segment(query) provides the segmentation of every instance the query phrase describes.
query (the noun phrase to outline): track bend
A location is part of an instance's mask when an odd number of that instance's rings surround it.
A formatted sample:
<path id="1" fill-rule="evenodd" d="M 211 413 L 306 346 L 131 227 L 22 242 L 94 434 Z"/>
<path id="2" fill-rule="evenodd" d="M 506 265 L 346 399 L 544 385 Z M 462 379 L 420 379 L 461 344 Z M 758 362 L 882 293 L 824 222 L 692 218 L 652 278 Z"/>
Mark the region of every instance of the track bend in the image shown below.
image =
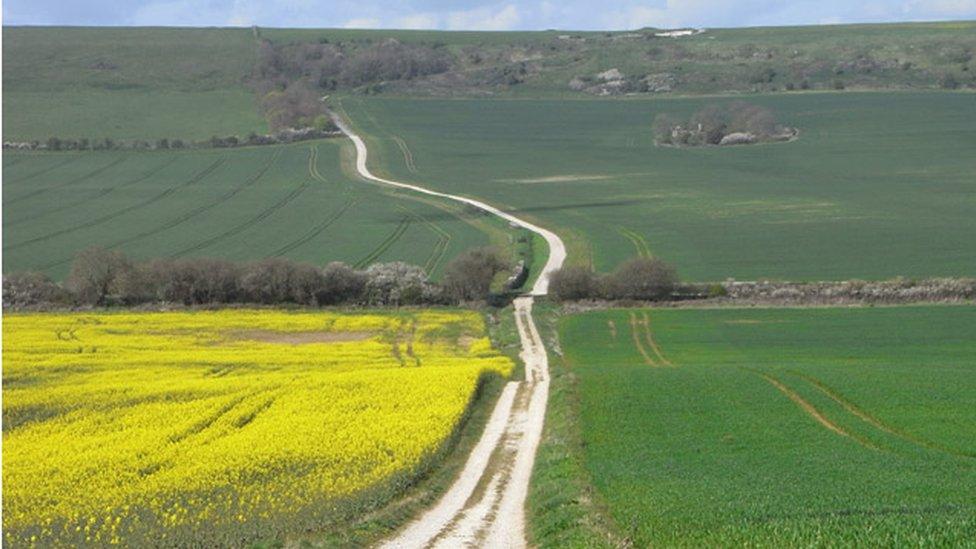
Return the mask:
<path id="1" fill-rule="evenodd" d="M 376 176 L 367 167 L 367 148 L 364 141 L 339 116 L 334 116 L 336 124 L 354 143 L 356 150 L 356 169 L 363 178 L 395 187 L 452 200 L 478 208 L 542 236 L 549 246 L 548 259 L 529 293 L 514 300 L 515 316 L 522 349 L 520 355 L 525 365 L 525 381 L 508 381 L 502 392 L 482 435 L 458 477 L 437 503 L 383 544 L 383 548 L 469 547 L 514 548 L 526 547 L 524 507 L 536 451 L 541 437 L 549 388 L 548 360 L 544 346 L 532 316 L 534 297 L 548 294 L 549 276 L 561 267 L 566 257 L 565 245 L 555 233 L 478 200 L 440 192 Z"/>

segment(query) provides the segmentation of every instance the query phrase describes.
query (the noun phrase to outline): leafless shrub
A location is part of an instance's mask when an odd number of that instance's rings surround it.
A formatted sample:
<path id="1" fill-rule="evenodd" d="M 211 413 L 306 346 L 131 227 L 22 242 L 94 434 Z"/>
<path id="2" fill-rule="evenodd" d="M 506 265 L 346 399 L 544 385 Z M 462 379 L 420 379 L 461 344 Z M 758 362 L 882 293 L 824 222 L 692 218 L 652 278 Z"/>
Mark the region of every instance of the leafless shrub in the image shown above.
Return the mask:
<path id="1" fill-rule="evenodd" d="M 495 275 L 507 269 L 509 265 L 495 248 L 487 247 L 470 249 L 455 258 L 447 265 L 442 283 L 446 296 L 456 301 L 469 301 L 485 299 L 488 295 Z"/>
<path id="2" fill-rule="evenodd" d="M 145 281 L 149 288 L 148 294 L 153 295 L 156 301 L 182 303 L 186 305 L 200 304 L 231 303 L 239 300 L 242 294 L 239 282 L 242 271 L 241 266 L 226 260 L 207 258 L 191 258 L 174 260 L 154 260 L 140 266 L 145 273 Z"/>
<path id="3" fill-rule="evenodd" d="M 669 114 L 660 114 L 655 118 L 652 128 L 656 143 L 675 145 L 718 145 L 737 144 L 787 140 L 795 136 L 797 132 L 792 128 L 779 125 L 772 111 L 764 107 L 740 101 L 727 104 L 710 104 L 697 111 L 685 122 Z"/>
<path id="4" fill-rule="evenodd" d="M 357 271 L 342 262 L 331 262 L 322 271 L 323 277 L 317 300 L 320 305 L 329 305 L 359 301 L 363 296 L 367 281 L 367 275 L 361 271 Z"/>
<path id="5" fill-rule="evenodd" d="M 244 265 L 240 280 L 240 286 L 243 300 L 248 302 L 268 304 L 293 303 L 308 305 L 316 305 L 318 296 L 323 280 L 323 274 L 312 265 L 295 263 L 283 258 L 269 258 Z"/>
<path id="6" fill-rule="evenodd" d="M 2 299 L 4 308 L 12 307 L 16 308 L 37 305 L 46 305 L 63 304 L 70 301 L 70 295 L 46 275 L 42 273 L 31 271 L 24 272 L 12 273 L 3 276 L 3 295 Z"/>
<path id="7" fill-rule="evenodd" d="M 654 300 L 667 298 L 678 284 L 678 276 L 674 267 L 658 258 L 635 258 L 624 263 L 604 279 L 604 291 L 608 299 L 642 300 Z"/>
<path id="8" fill-rule="evenodd" d="M 566 266 L 555 272 L 550 276 L 549 287 L 550 291 L 556 299 L 563 301 L 594 298 L 598 295 L 599 281 L 595 272 L 591 268 L 576 266 Z"/>
<path id="9" fill-rule="evenodd" d="M 115 288 L 116 282 L 122 278 L 122 273 L 133 269 L 132 263 L 120 251 L 111 251 L 98 247 L 90 247 L 77 254 L 65 283 L 65 287 L 79 303 L 90 305 L 104 305 Z"/>

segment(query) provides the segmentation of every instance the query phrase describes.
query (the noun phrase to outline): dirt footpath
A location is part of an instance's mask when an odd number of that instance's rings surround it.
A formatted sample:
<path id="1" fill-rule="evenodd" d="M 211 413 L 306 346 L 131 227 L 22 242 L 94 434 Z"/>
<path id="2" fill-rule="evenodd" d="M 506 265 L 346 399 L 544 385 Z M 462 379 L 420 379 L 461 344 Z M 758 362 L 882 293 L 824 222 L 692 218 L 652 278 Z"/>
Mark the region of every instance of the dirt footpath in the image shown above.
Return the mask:
<path id="1" fill-rule="evenodd" d="M 425 194 L 450 199 L 476 207 L 543 236 L 549 246 L 549 257 L 530 293 L 514 301 L 514 311 L 522 349 L 520 355 L 525 365 L 525 380 L 507 383 L 478 442 L 459 476 L 435 506 L 409 524 L 394 537 L 380 546 L 385 548 L 462 547 L 520 548 L 526 546 L 525 525 L 525 504 L 535 456 L 542 434 L 549 388 L 548 356 L 532 316 L 533 296 L 547 295 L 550 275 L 561 267 L 566 257 L 565 245 L 556 234 L 477 200 L 430 190 L 425 188 L 374 176 L 367 167 L 367 149 L 365 143 L 341 118 L 334 116 L 337 126 L 353 140 L 357 152 L 356 165 L 358 173 L 366 179 Z"/>

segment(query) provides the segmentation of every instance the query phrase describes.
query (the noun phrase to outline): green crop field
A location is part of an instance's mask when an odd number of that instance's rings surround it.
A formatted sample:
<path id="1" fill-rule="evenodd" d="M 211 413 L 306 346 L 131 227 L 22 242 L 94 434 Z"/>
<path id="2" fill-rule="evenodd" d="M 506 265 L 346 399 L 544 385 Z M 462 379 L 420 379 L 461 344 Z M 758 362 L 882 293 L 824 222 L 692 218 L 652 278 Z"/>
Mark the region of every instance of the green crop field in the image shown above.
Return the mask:
<path id="1" fill-rule="evenodd" d="M 579 416 L 585 467 L 621 535 L 637 546 L 809 546 L 813 545 L 932 546 L 966 545 L 976 532 L 976 374 L 976 308 L 931 306 L 866 309 L 611 310 L 564 317 L 559 324 L 565 367 L 578 378 Z"/>
<path id="2" fill-rule="evenodd" d="M 267 131 L 267 125 L 259 113 L 253 92 L 244 85 L 255 58 L 256 42 L 249 29 L 3 27 L 4 69 L 3 131 L 5 140 L 45 139 L 49 137 L 103 139 L 169 139 L 198 140 L 213 136 Z"/>
<path id="3" fill-rule="evenodd" d="M 772 108 L 780 122 L 800 128 L 796 142 L 739 147 L 674 149 L 653 146 L 650 123 L 658 112 L 684 115 L 720 98 L 529 100 L 372 98 L 346 97 L 341 104 L 350 117 L 371 139 L 373 165 L 401 179 L 422 182 L 447 191 L 478 196 L 521 213 L 560 233 L 570 246 L 570 261 L 591 262 L 602 271 L 637 253 L 650 253 L 675 263 L 682 275 L 691 280 L 754 279 L 760 278 L 811 279 L 884 278 L 896 276 L 974 275 L 976 216 L 976 96 L 971 93 L 921 92 L 815 93 L 746 96 L 740 99 Z"/>
<path id="4" fill-rule="evenodd" d="M 496 242 L 507 244 L 504 225 L 444 203 L 431 201 L 348 178 L 340 167 L 342 139 L 281 146 L 187 151 L 52 153 L 5 153 L 3 195 L 4 271 L 39 270 L 61 279 L 66 273 L 74 254 L 92 244 L 121 250 L 136 258 L 205 256 L 247 260 L 278 255 L 321 265 L 336 259 L 360 266 L 379 261 L 402 260 L 426 267 L 435 277 L 450 258 L 469 247 Z"/>

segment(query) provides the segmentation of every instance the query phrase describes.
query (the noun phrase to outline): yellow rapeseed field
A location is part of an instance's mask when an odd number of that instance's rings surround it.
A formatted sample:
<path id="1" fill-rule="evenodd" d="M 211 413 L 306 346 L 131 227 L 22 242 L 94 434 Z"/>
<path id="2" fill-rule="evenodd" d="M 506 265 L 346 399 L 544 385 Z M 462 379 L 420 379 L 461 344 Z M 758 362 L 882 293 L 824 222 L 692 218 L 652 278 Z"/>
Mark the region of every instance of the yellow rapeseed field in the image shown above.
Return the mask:
<path id="1" fill-rule="evenodd" d="M 421 311 L 393 314 L 359 314 L 236 310 L 211 312 L 19 314 L 5 316 L 3 326 L 3 545 L 34 546 L 93 544 L 232 546 L 308 529 L 362 508 L 419 474 L 460 423 L 483 375 L 509 375 L 513 363 L 490 346 L 481 316 L 471 312 Z"/>

